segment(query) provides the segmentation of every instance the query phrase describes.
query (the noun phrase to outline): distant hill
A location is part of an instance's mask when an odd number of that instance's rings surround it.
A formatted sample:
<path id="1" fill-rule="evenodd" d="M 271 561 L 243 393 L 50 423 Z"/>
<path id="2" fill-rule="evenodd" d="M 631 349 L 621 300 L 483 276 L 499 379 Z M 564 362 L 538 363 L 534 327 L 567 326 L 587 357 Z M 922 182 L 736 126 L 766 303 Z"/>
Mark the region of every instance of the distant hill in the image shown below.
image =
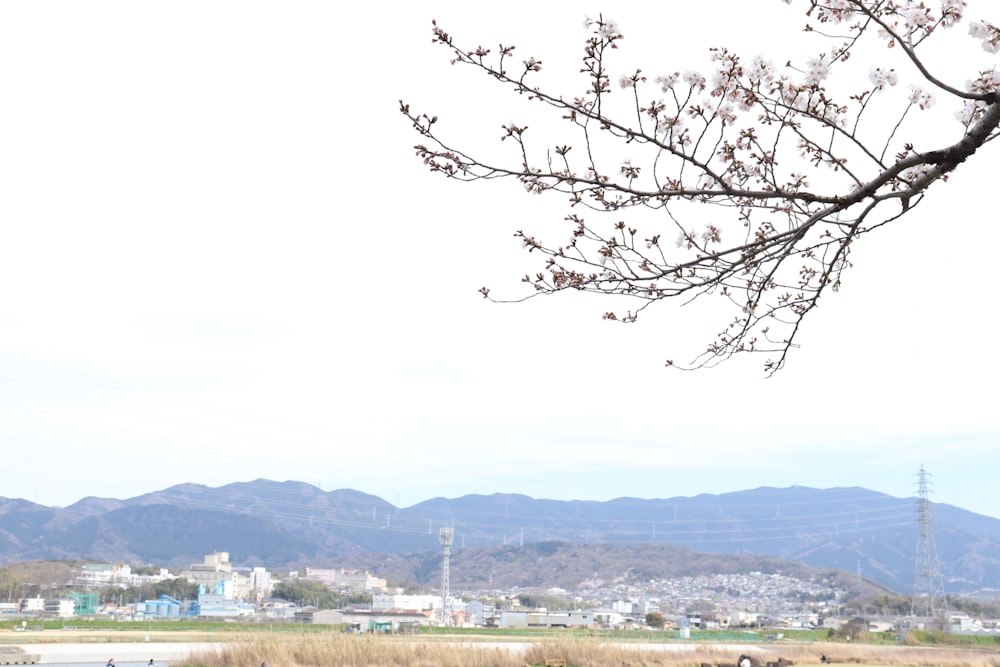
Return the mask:
<path id="1" fill-rule="evenodd" d="M 899 592 L 908 593 L 913 585 L 917 535 L 915 500 L 896 498 L 861 488 L 763 488 L 718 495 L 656 499 L 621 498 L 605 502 L 543 500 L 515 494 L 471 495 L 453 499 L 438 498 L 401 509 L 375 496 L 346 489 L 325 492 L 307 483 L 258 480 L 219 487 L 185 484 L 125 500 L 87 498 L 67 508 L 50 508 L 26 501 L 0 498 L 0 563 L 57 558 L 74 558 L 185 566 L 214 551 L 229 551 L 233 563 L 271 567 L 313 565 L 360 567 L 377 562 L 379 575 L 421 582 L 434 580 L 440 527 L 451 526 L 455 533 L 453 581 L 478 579 L 473 571 L 464 575 L 461 554 L 497 553 L 538 543 L 559 542 L 652 550 L 674 545 L 703 554 L 772 557 L 820 569 L 836 569 L 856 573 Z M 1000 521 L 951 506 L 931 503 L 936 539 L 947 594 L 958 594 L 1000 588 Z M 548 578 L 543 585 L 563 585 Z"/>
<path id="2" fill-rule="evenodd" d="M 857 591 L 856 574 L 816 569 L 775 557 L 746 554 L 707 554 L 672 545 L 646 543 L 628 546 L 558 542 L 552 541 L 503 546 L 499 545 L 466 548 L 453 553 L 450 563 L 450 579 L 453 589 L 461 591 L 558 588 L 574 591 L 598 587 L 639 586 L 656 579 L 750 573 L 779 574 L 803 581 L 823 580 L 842 590 Z M 392 582 L 407 581 L 438 583 L 441 575 L 441 554 L 436 552 L 420 552 L 413 554 L 361 554 L 352 561 L 355 566 L 377 572 Z M 887 592 L 876 584 L 865 583 L 864 592 Z"/>

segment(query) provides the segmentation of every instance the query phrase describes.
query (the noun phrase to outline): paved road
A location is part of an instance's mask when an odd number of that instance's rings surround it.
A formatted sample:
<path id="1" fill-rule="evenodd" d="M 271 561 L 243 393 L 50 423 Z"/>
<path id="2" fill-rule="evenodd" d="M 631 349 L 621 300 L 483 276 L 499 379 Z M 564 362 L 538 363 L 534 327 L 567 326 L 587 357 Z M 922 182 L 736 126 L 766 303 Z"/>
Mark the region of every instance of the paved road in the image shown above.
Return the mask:
<path id="1" fill-rule="evenodd" d="M 185 660 L 193 654 L 218 650 L 220 644 L 207 642 L 173 643 L 137 642 L 135 643 L 60 643 L 15 645 L 27 655 L 35 657 L 39 663 L 92 663 L 104 665 L 110 657 L 120 664 L 138 662 L 145 664 L 151 659 L 157 662 L 166 663 Z M 11 656 L 7 655 L 5 659 L 10 660 Z"/>

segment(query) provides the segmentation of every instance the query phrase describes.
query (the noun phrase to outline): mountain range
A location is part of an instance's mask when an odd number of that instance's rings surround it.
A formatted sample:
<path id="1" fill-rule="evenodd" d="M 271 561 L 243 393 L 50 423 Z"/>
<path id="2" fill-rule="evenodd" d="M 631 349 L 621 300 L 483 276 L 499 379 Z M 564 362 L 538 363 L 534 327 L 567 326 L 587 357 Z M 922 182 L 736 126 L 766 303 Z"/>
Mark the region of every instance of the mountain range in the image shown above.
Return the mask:
<path id="1" fill-rule="evenodd" d="M 259 480 L 216 487 L 185 484 L 124 500 L 89 497 L 65 508 L 43 506 L 25 500 L 0 498 L 0 562 L 69 558 L 185 567 L 216 551 L 229 551 L 232 563 L 244 565 L 378 568 L 377 575 L 433 583 L 440 558 L 439 529 L 453 528 L 452 564 L 460 569 L 463 557 L 471 564 L 484 553 L 515 553 L 532 545 L 558 542 L 647 552 L 648 558 L 666 558 L 664 549 L 683 560 L 730 554 L 744 558 L 774 558 L 814 568 L 847 571 L 906 595 L 913 589 L 919 531 L 916 499 L 902 499 L 861 488 L 766 487 L 731 493 L 662 499 L 620 498 L 608 501 L 557 501 L 512 494 L 470 495 L 452 499 L 436 498 L 402 509 L 378 497 L 349 489 L 325 491 L 304 482 Z M 988 593 L 1000 587 L 1000 520 L 944 504 L 929 503 L 935 560 L 948 594 Z M 464 571 L 469 584 L 493 582 L 491 572 Z M 522 576 L 551 586 L 555 583 L 522 571 Z"/>

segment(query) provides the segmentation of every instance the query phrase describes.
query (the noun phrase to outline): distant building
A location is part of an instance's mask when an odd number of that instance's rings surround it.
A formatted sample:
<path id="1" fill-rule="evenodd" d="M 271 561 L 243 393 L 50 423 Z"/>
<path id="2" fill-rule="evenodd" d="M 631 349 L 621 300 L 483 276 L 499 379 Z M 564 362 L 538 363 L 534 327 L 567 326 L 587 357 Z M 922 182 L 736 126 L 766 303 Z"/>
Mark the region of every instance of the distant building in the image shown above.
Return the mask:
<path id="1" fill-rule="evenodd" d="M 374 592 L 381 593 L 387 589 L 386 580 L 377 577 L 366 571 L 339 569 L 322 569 L 306 568 L 306 579 L 321 581 L 329 587 L 337 589 L 348 589 L 360 592 Z"/>
<path id="2" fill-rule="evenodd" d="M 750 627 L 759 625 L 759 621 L 761 614 L 758 612 L 736 609 L 729 611 L 730 623 L 732 625 L 736 625 L 740 627 Z"/>
<path id="3" fill-rule="evenodd" d="M 307 624 L 344 625 L 358 632 L 404 632 L 423 626 L 429 626 L 431 622 L 429 615 L 418 613 L 396 612 L 346 611 L 310 609 L 301 609 L 295 613 L 295 622 Z"/>
<path id="4" fill-rule="evenodd" d="M 228 580 L 233 581 L 234 575 L 228 552 L 216 552 L 205 556 L 202 563 L 193 564 L 187 569 L 181 572 L 181 577 L 210 591 L 214 589 L 220 581 Z"/>
<path id="5" fill-rule="evenodd" d="M 75 601 L 68 599 L 52 599 L 45 601 L 44 610 L 45 615 L 61 618 L 69 618 L 74 615 L 75 607 Z"/>
<path id="6" fill-rule="evenodd" d="M 178 578 L 165 568 L 160 568 L 158 574 L 146 575 L 134 574 L 128 564 L 88 563 L 82 566 L 79 574 L 75 577 L 73 582 L 75 586 L 84 588 L 127 587 L 140 586 L 147 583 L 153 583 Z"/>
<path id="7" fill-rule="evenodd" d="M 617 628 L 624 627 L 626 623 L 626 618 L 624 614 L 612 608 L 607 609 L 595 609 L 591 610 L 595 624 L 604 627 Z"/>
<path id="8" fill-rule="evenodd" d="M 298 608 L 296 604 L 284 599 L 276 598 L 267 598 L 260 602 L 258 610 L 258 616 L 271 619 L 292 619 Z"/>
<path id="9" fill-rule="evenodd" d="M 485 602 L 478 600 L 472 600 L 465 605 L 465 610 L 469 616 L 468 621 L 476 625 L 493 625 L 498 614 L 494 602 Z"/>
<path id="10" fill-rule="evenodd" d="M 198 601 L 200 618 L 240 618 L 254 615 L 254 608 L 224 595 L 212 593 L 199 594 Z"/>
<path id="11" fill-rule="evenodd" d="M 74 580 L 74 585 L 86 588 L 99 588 L 116 586 L 121 587 L 126 587 L 132 584 L 132 575 L 130 566 L 126 564 L 92 563 L 88 563 L 81 566 L 81 571 Z"/>
<path id="12" fill-rule="evenodd" d="M 179 578 L 177 575 L 171 574 L 167 568 L 160 568 L 157 574 L 144 575 L 132 574 L 131 577 L 131 585 L 137 586 L 141 586 L 148 583 L 158 583 L 164 581 L 174 580 Z"/>
<path id="13" fill-rule="evenodd" d="M 40 614 L 45 612 L 45 600 L 39 596 L 34 598 L 25 598 L 21 600 L 20 609 L 22 613 L 33 614 Z"/>
<path id="14" fill-rule="evenodd" d="M 335 585 L 337 570 L 335 569 L 323 568 L 311 568 L 307 567 L 305 570 L 305 579 L 321 582 L 329 587 L 333 587 Z"/>
<path id="15" fill-rule="evenodd" d="M 245 573 L 237 571 L 230 562 L 228 552 L 217 552 L 205 556 L 202 563 L 193 564 L 187 569 L 181 572 L 181 577 L 196 584 L 207 592 L 212 592 L 221 587 L 233 593 L 225 593 L 229 598 L 242 599 L 262 599 L 270 594 L 271 583 L 270 574 L 263 568 L 244 569 Z"/>
<path id="16" fill-rule="evenodd" d="M 502 611 L 500 621 L 500 628 L 553 628 L 590 627 L 595 624 L 595 616 L 593 612 L 587 611 Z"/>
<path id="17" fill-rule="evenodd" d="M 441 605 L 441 597 L 433 595 L 399 595 L 383 594 L 372 596 L 372 611 L 377 612 L 381 611 L 394 610 L 412 612 L 439 609 Z"/>
<path id="18" fill-rule="evenodd" d="M 957 634 L 967 633 L 975 629 L 982 629 L 982 623 L 978 624 L 978 628 L 976 628 L 976 624 L 973 619 L 964 613 L 956 612 L 949 612 L 947 620 L 950 632 Z"/>
<path id="19" fill-rule="evenodd" d="M 258 602 L 270 596 L 273 587 L 271 575 L 264 567 L 254 567 L 250 572 L 248 578 L 248 593 L 247 598 L 252 599 Z"/>
<path id="20" fill-rule="evenodd" d="M 337 625 L 341 624 L 343 616 L 343 612 L 332 610 L 323 610 L 316 608 L 301 608 L 294 611 L 293 619 L 295 623 L 321 625 Z"/>

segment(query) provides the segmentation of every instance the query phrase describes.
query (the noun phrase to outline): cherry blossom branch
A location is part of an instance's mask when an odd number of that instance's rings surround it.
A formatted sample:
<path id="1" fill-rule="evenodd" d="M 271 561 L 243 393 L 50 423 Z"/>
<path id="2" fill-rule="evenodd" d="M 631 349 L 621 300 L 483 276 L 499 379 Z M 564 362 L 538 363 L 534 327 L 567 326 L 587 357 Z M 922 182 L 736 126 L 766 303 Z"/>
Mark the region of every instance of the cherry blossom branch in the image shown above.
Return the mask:
<path id="1" fill-rule="evenodd" d="M 737 314 L 688 368 L 709 367 L 743 352 L 771 353 L 764 370 L 770 375 L 784 366 L 805 318 L 828 290 L 838 291 L 853 242 L 911 210 L 933 183 L 941 180 L 998 135 L 1000 75 L 981 71 L 964 92 L 950 87 L 930 74 L 915 50 L 936 31 L 960 23 L 964 0 L 943 0 L 939 16 L 916 0 L 810 0 L 809 17 L 822 24 L 855 20 L 845 43 L 783 73 L 759 57 L 746 62 L 725 48 L 712 49 L 712 76 L 671 74 L 650 79 L 639 69 L 618 79 L 627 94 L 623 110 L 611 87 L 610 56 L 623 38 L 616 24 L 603 16 L 591 22 L 581 69 L 586 85 L 583 95 L 570 98 L 532 85 L 543 63 L 532 56 L 515 66 L 513 46 L 501 46 L 495 57 L 485 48 L 462 49 L 435 23 L 433 41 L 451 50 L 453 64 L 471 65 L 520 96 L 554 111 L 580 133 L 579 143 L 539 148 L 525 124 L 505 123 L 500 139 L 516 146 L 516 158 L 474 156 L 451 145 L 439 131 L 437 117 L 419 113 L 401 100 L 400 109 L 424 140 L 414 149 L 430 170 L 461 181 L 512 178 L 532 194 L 563 193 L 571 206 L 596 212 L 596 224 L 573 212 L 565 217 L 571 232 L 564 243 L 547 243 L 524 230 L 515 233 L 527 251 L 544 257 L 542 270 L 522 279 L 533 291 L 510 302 L 570 290 L 637 300 L 639 306 L 621 313 L 605 310 L 604 319 L 633 323 L 651 304 L 670 298 L 692 299 L 720 294 L 737 309 Z M 877 32 L 899 47 L 924 81 L 964 104 L 958 118 L 965 131 L 959 141 L 931 151 L 903 139 L 915 122 L 909 111 L 927 109 L 935 100 L 917 87 L 896 120 L 884 125 L 884 143 L 873 149 L 859 132 L 860 120 L 876 93 L 898 82 L 895 68 L 873 68 L 870 88 L 851 97 L 847 104 L 834 100 L 823 85 L 833 66 L 845 62 L 867 34 Z M 663 213 L 678 239 L 671 249 L 658 222 L 631 225 L 618 218 L 602 223 L 604 217 L 639 206 Z M 1000 43 L 1000 31 L 983 21 L 970 31 L 989 49 Z M 621 141 L 640 157 L 609 165 L 608 146 Z M 643 104 L 640 92 L 655 84 L 665 96 Z M 730 214 L 728 221 L 705 217 L 704 203 Z M 532 166 L 541 154 L 544 167 Z"/>

